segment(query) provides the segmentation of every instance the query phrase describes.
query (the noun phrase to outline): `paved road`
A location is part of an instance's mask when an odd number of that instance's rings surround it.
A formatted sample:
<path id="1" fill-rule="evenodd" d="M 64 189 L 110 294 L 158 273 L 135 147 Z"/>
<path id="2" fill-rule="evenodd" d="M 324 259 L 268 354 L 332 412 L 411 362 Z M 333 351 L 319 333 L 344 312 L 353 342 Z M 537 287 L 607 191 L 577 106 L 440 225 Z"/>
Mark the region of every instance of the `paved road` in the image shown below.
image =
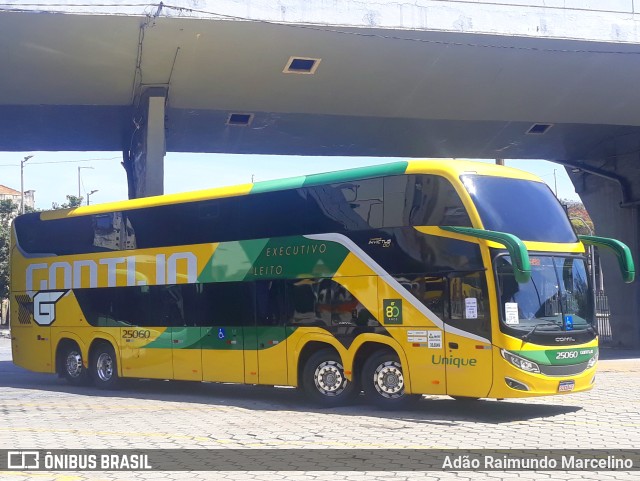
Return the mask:
<path id="1" fill-rule="evenodd" d="M 426 397 L 409 411 L 383 412 L 363 404 L 342 408 L 319 410 L 306 404 L 302 396 L 294 389 L 161 381 L 135 381 L 119 391 L 105 392 L 90 388 L 74 388 L 54 376 L 30 373 L 11 364 L 9 340 L 0 339 L 0 448 L 20 449 L 87 448 L 388 448 L 635 448 L 640 447 L 640 360 L 623 358 L 601 362 L 596 389 L 588 393 L 517 401 L 480 401 L 469 406 L 443 397 Z M 396 472 L 339 473 L 321 472 L 129 473 L 0 473 L 2 479 L 75 481 L 85 479 L 199 479 L 317 480 L 487 479 L 636 479 L 639 473 L 532 473 L 464 473 L 418 473 Z"/>

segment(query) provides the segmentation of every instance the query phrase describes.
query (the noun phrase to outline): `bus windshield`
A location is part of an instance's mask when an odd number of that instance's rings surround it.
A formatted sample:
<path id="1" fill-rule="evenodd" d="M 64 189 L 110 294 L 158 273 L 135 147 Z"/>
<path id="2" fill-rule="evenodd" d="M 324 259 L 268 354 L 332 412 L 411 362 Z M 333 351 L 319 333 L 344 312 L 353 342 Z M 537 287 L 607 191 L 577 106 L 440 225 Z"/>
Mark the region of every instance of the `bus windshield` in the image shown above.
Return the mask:
<path id="1" fill-rule="evenodd" d="M 560 204 L 546 184 L 527 180 L 467 174 L 461 177 L 462 182 L 470 195 L 477 209 L 485 229 L 510 233 L 523 240 L 532 241 L 564 243 L 576 243 L 577 239 L 565 212 Z"/>
<path id="2" fill-rule="evenodd" d="M 510 255 L 501 255 L 496 258 L 496 271 L 500 297 L 500 308 L 503 323 L 509 327 L 528 331 L 537 326 L 537 331 L 552 330 L 574 330 L 586 329 L 592 322 L 592 305 L 587 273 L 584 260 L 578 257 L 558 256 L 530 256 L 531 270 L 531 279 L 526 283 L 519 283 L 515 281 Z"/>

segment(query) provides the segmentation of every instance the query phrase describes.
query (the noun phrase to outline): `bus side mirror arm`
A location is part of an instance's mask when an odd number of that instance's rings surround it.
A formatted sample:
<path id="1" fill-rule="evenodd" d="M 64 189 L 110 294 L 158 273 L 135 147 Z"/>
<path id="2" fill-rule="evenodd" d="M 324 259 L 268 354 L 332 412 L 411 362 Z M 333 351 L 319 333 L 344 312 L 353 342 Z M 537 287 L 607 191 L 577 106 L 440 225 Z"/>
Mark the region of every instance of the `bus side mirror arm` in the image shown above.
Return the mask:
<path id="1" fill-rule="evenodd" d="M 531 277 L 531 268 L 527 249 L 523 242 L 517 237 L 511 234 L 500 232 L 467 227 L 447 226 L 440 226 L 441 229 L 471 237 L 487 240 L 498 243 L 506 247 L 511 257 L 515 280 L 519 283 L 528 283 Z"/>
<path id="2" fill-rule="evenodd" d="M 635 268 L 633 259 L 629 247 L 622 242 L 615 239 L 601 237 L 588 235 L 577 235 L 580 241 L 585 244 L 605 248 L 613 251 L 617 258 L 624 282 L 629 283 L 633 282 L 635 278 Z"/>

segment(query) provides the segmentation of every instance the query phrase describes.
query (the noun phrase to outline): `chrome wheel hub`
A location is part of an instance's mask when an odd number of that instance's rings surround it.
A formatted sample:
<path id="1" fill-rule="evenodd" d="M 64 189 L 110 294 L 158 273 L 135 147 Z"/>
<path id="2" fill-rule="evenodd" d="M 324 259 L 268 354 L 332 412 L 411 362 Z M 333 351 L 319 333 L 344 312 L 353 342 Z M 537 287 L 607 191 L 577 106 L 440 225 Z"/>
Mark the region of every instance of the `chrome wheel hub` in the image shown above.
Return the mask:
<path id="1" fill-rule="evenodd" d="M 111 356 L 107 353 L 101 353 L 97 360 L 96 365 L 96 371 L 99 378 L 103 381 L 108 381 L 112 378 L 113 374 L 113 361 Z"/>
<path id="2" fill-rule="evenodd" d="M 374 385 L 378 393 L 384 397 L 391 398 L 396 398 L 402 396 L 404 393 L 404 379 L 400 363 L 396 361 L 388 361 L 379 365 L 374 374 Z"/>
<path id="3" fill-rule="evenodd" d="M 73 378 L 77 378 L 81 375 L 83 367 L 82 362 L 82 358 L 79 352 L 75 351 L 72 351 L 68 353 L 66 360 L 66 371 L 69 376 Z"/>
<path id="4" fill-rule="evenodd" d="M 314 379 L 316 387 L 322 394 L 329 396 L 335 396 L 341 393 L 346 388 L 347 380 L 343 373 L 343 366 L 335 361 L 325 361 L 316 368 Z"/>

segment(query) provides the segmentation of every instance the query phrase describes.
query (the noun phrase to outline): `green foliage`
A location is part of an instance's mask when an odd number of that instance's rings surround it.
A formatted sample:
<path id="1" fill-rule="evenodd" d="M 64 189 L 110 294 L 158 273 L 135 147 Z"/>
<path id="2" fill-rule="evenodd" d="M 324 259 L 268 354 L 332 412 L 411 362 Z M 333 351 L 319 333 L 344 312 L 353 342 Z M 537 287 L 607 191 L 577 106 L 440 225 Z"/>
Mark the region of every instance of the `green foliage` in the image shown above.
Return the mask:
<path id="1" fill-rule="evenodd" d="M 52 203 L 52 209 L 63 209 L 79 207 L 81 206 L 83 201 L 83 197 L 81 195 L 80 197 L 72 195 L 66 195 L 67 202 L 61 204 L 55 203 L 57 202 Z"/>
<path id="2" fill-rule="evenodd" d="M 576 233 L 580 235 L 593 235 L 595 232 L 595 227 L 584 205 L 580 201 L 564 200 L 560 200 L 567 208 L 567 212 Z"/>
<path id="3" fill-rule="evenodd" d="M 10 243 L 10 227 L 12 219 L 18 211 L 18 205 L 9 200 L 0 200 L 0 299 L 8 298 L 9 288 L 9 265 Z"/>

